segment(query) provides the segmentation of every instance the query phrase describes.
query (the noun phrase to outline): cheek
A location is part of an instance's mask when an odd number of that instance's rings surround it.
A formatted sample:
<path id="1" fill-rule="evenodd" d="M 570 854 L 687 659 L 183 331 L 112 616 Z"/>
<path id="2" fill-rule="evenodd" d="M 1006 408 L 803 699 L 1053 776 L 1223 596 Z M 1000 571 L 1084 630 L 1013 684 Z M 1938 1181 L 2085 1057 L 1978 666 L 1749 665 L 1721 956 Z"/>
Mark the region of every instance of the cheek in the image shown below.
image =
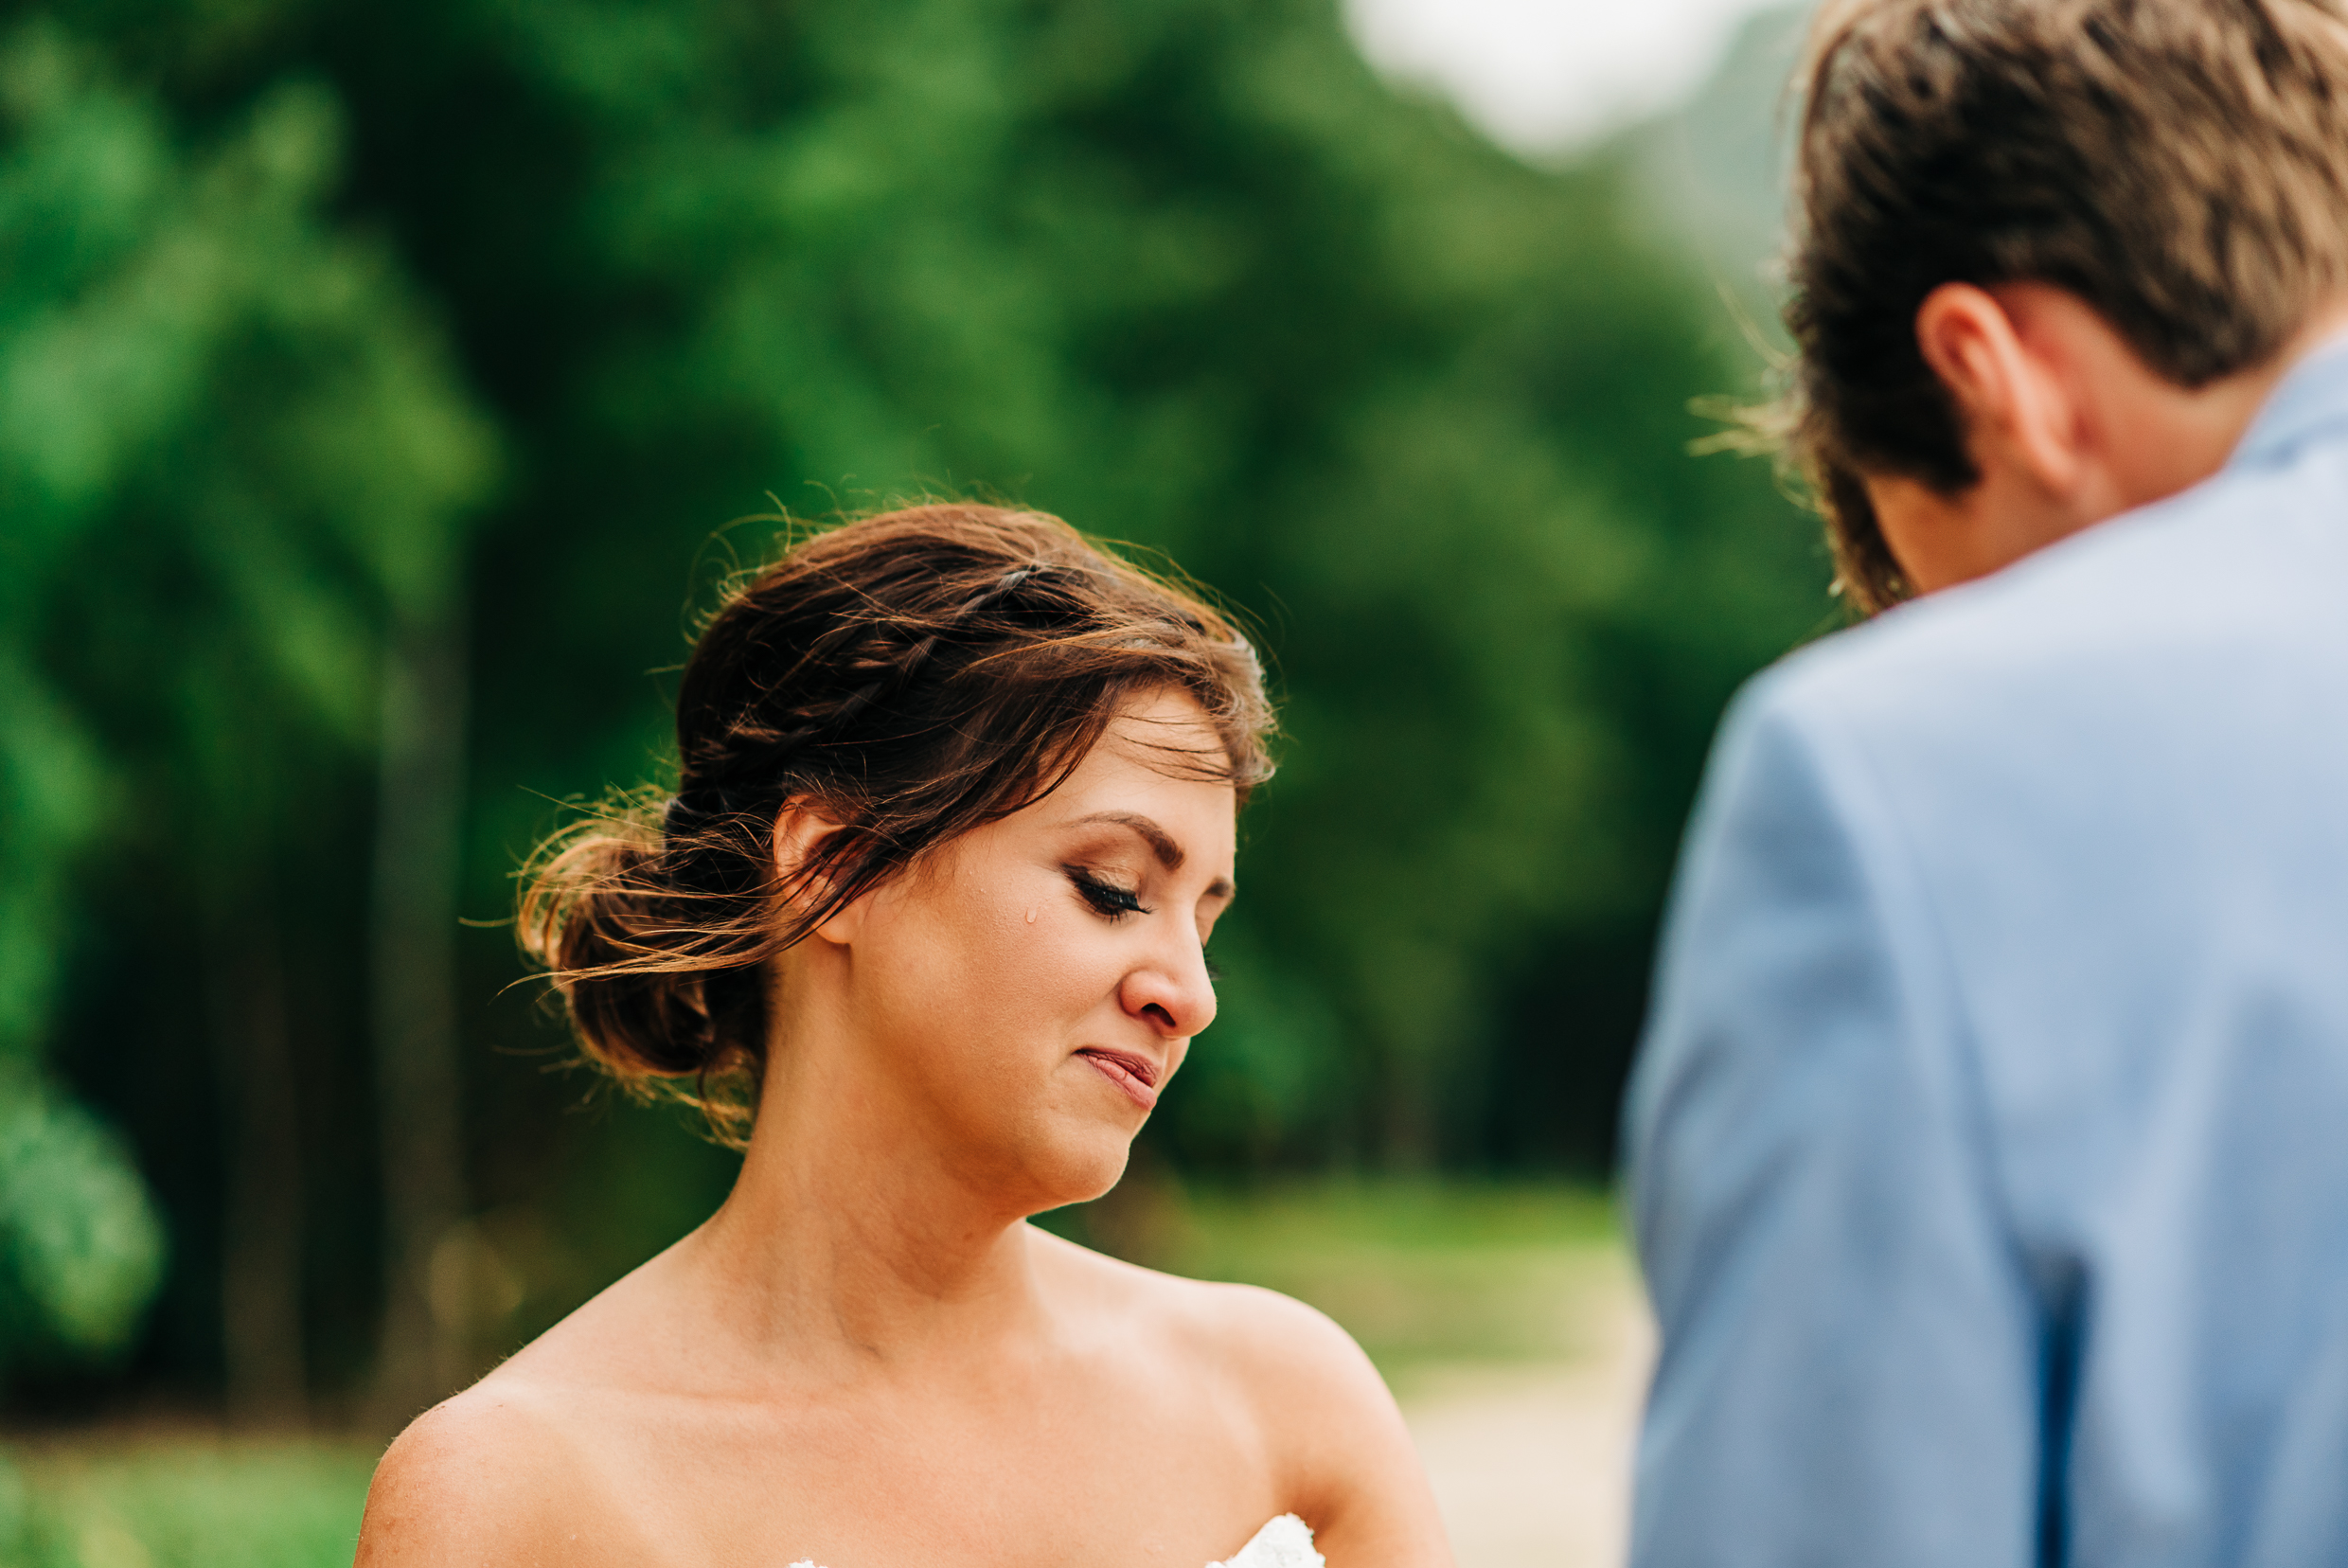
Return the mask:
<path id="1" fill-rule="evenodd" d="M 876 1001 L 900 1044 L 952 1078 L 969 1068 L 1001 1069 L 1023 1059 L 1043 1059 L 1048 1066 L 1074 1045 L 1085 1019 L 1113 1002 L 1117 976 L 1112 941 L 1052 886 L 992 885 L 978 877 L 958 877 L 899 912 L 876 956 Z"/>

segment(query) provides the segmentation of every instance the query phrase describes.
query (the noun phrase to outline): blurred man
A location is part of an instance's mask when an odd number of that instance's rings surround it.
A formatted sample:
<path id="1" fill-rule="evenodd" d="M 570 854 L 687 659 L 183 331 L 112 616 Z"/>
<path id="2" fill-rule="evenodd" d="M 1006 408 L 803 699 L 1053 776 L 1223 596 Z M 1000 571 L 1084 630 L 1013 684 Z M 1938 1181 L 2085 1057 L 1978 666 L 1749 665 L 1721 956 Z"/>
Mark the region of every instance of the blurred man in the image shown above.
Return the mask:
<path id="1" fill-rule="evenodd" d="M 2348 1563 L 2348 25 L 2318 0 L 1868 0 L 1826 8 L 1805 69 L 1792 328 L 1800 354 L 1790 436 L 1828 510 L 1844 591 L 1881 618 L 1791 659 L 1749 688 L 1727 722 L 1688 848 L 1628 1123 L 1636 1226 L 1664 1339 L 1640 1457 L 1634 1557 L 1640 1567 Z"/>

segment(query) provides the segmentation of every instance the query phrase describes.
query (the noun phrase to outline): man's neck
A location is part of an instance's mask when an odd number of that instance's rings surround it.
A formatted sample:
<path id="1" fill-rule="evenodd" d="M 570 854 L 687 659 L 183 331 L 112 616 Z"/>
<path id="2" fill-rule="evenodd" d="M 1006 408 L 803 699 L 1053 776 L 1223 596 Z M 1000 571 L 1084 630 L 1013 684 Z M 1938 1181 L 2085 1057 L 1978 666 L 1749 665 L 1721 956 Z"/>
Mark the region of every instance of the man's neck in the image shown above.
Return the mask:
<path id="1" fill-rule="evenodd" d="M 1986 291 L 2001 308 L 2011 351 L 1984 358 L 1993 382 L 1967 411 L 1968 449 L 1980 477 L 1972 487 L 1950 496 L 1901 476 L 1869 477 L 1866 484 L 1886 541 L 1918 592 L 1927 593 L 1990 575 L 2028 555 L 2105 521 L 2179 493 L 2219 472 L 2279 383 L 2304 358 L 2348 331 L 2348 295 L 2326 303 L 2269 360 L 2196 387 L 2179 386 L 2145 365 L 2120 335 L 2074 296 L 2043 284 L 2013 284 Z"/>

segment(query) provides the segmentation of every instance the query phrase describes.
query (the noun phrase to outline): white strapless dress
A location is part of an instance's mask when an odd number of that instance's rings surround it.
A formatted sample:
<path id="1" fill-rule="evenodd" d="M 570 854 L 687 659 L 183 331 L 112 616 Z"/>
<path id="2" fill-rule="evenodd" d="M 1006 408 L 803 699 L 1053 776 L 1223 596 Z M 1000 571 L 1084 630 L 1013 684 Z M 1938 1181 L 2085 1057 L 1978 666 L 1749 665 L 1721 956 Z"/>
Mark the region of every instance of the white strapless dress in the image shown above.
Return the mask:
<path id="1" fill-rule="evenodd" d="M 1314 1548 L 1312 1530 L 1295 1514 L 1283 1514 L 1265 1524 L 1237 1554 L 1221 1563 L 1208 1564 L 1206 1568 L 1325 1568 L 1325 1559 Z"/>
<path id="2" fill-rule="evenodd" d="M 1266 1523 L 1236 1555 L 1221 1562 L 1207 1564 L 1204 1568 L 1325 1568 L 1325 1559 L 1314 1548 L 1312 1531 L 1296 1515 L 1287 1513 Z M 818 1568 L 810 1559 L 791 1564 L 789 1568 Z"/>

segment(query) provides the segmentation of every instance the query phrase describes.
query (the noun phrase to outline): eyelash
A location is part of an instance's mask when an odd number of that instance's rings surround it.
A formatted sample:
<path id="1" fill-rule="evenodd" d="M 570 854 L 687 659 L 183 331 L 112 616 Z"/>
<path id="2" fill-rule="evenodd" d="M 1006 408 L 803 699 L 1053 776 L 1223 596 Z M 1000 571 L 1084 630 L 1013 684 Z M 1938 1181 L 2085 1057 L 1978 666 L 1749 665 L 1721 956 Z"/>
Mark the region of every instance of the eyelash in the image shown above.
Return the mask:
<path id="1" fill-rule="evenodd" d="M 1115 885 L 1079 868 L 1069 867 L 1067 873 L 1080 895 L 1095 913 L 1112 921 L 1133 914 L 1148 914 L 1153 912 L 1141 904 L 1135 892 Z"/>
<path id="2" fill-rule="evenodd" d="M 1076 867 L 1068 867 L 1067 874 L 1080 894 L 1095 913 L 1112 921 L 1119 920 L 1130 914 L 1148 914 L 1153 912 L 1141 904 L 1135 893 L 1117 886 Z M 1209 980 L 1214 983 L 1223 978 L 1223 971 L 1211 953 L 1202 952 L 1201 955 Z"/>

